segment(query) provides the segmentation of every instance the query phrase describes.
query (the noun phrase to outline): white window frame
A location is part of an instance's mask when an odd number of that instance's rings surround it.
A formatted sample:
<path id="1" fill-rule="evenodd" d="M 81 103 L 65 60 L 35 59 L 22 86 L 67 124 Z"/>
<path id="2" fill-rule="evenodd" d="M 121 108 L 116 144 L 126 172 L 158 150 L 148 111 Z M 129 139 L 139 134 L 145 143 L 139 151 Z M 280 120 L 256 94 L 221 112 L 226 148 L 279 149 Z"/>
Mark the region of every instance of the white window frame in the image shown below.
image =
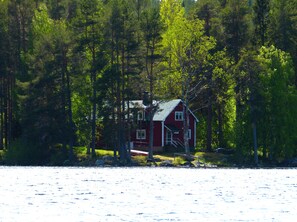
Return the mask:
<path id="1" fill-rule="evenodd" d="M 144 112 L 141 110 L 137 112 L 137 120 L 144 120 Z"/>
<path id="2" fill-rule="evenodd" d="M 176 111 L 175 114 L 175 121 L 183 121 L 184 120 L 183 116 L 183 112 L 181 111 Z"/>
<path id="3" fill-rule="evenodd" d="M 146 130 L 144 129 L 138 129 L 140 130 L 136 130 L 136 139 L 141 140 L 145 140 L 146 138 Z"/>

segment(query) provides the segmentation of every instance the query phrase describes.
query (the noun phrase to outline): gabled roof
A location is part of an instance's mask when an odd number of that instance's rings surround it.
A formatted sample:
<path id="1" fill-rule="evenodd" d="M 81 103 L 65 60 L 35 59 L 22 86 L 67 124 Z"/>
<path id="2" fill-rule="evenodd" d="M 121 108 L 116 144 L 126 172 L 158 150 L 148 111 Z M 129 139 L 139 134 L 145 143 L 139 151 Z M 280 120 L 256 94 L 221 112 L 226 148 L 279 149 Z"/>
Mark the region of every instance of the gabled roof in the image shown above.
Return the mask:
<path id="1" fill-rule="evenodd" d="M 167 117 L 176 107 L 181 101 L 180 99 L 175 99 L 173 100 L 167 101 L 163 101 L 159 103 L 159 107 L 157 111 L 154 116 L 153 120 L 156 121 L 165 121 L 165 120 Z"/>
<path id="2" fill-rule="evenodd" d="M 163 101 L 159 101 L 161 102 L 154 101 L 155 104 L 158 104 L 158 109 L 154 116 L 153 120 L 156 121 L 165 121 L 165 120 L 168 116 L 178 105 L 178 104 L 183 101 L 180 99 L 173 99 L 175 100 Z M 147 107 L 144 105 L 142 100 L 132 100 L 131 103 L 132 107 L 136 107 L 145 109 Z M 198 122 L 198 120 L 194 114 L 189 110 L 190 112 L 194 117 L 197 122 Z"/>

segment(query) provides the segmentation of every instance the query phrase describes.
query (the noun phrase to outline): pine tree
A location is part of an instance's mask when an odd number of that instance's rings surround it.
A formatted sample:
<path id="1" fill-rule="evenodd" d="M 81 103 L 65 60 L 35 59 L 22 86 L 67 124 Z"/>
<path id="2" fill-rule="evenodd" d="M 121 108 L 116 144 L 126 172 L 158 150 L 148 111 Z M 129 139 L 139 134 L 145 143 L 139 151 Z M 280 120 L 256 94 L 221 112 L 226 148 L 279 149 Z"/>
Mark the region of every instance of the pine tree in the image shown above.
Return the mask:
<path id="1" fill-rule="evenodd" d="M 159 60 L 160 56 L 158 53 L 158 48 L 160 48 L 161 35 L 162 27 L 159 10 L 160 10 L 158 3 L 154 3 L 152 0 L 150 4 L 142 14 L 142 22 L 141 26 L 144 37 L 145 49 L 146 53 L 145 54 L 145 67 L 147 78 L 149 81 L 149 119 L 150 123 L 149 150 L 149 159 L 153 159 L 153 152 L 154 130 L 154 125 L 153 118 L 157 108 L 154 103 L 154 87 L 156 80 L 156 73 L 155 69 L 156 63 Z"/>
<path id="2" fill-rule="evenodd" d="M 99 58 L 103 55 L 102 46 L 103 42 L 102 38 L 103 38 L 101 30 L 102 28 L 102 2 L 95 0 L 85 0 L 80 2 L 79 9 L 80 7 L 80 13 L 79 20 L 77 20 L 77 29 L 79 29 L 78 36 L 80 44 L 79 48 L 83 51 L 85 59 L 87 59 L 87 71 L 85 66 L 85 71 L 89 72 L 90 79 L 91 103 L 91 114 L 90 118 L 91 126 L 91 140 L 90 145 L 88 145 L 87 153 L 95 156 L 96 137 L 97 111 L 97 88 L 96 86 L 97 82 L 97 78 L 99 74 L 102 70 L 104 66 L 101 62 L 101 58 Z"/>
<path id="3" fill-rule="evenodd" d="M 269 41 L 278 48 L 284 51 L 289 52 L 293 60 L 295 71 L 295 86 L 297 86 L 297 43 L 296 39 L 297 31 L 297 25 L 296 12 L 297 4 L 296 0 L 271 0 L 270 20 L 268 29 L 269 37 Z"/>
<path id="4" fill-rule="evenodd" d="M 6 133 L 7 131 L 7 117 L 6 112 L 7 114 L 6 108 L 7 100 L 6 102 L 7 94 L 7 69 L 8 69 L 7 65 L 8 45 L 8 31 L 6 27 L 8 26 L 8 1 L 1 1 L 0 4 L 0 149 L 3 149 L 8 147 L 4 146 L 4 141 L 7 141 Z"/>
<path id="5" fill-rule="evenodd" d="M 254 11 L 254 19 L 255 29 L 255 33 L 258 38 L 257 37 L 256 42 L 259 42 L 261 46 L 264 46 L 267 41 L 267 33 L 269 21 L 270 0 L 256 0 L 253 7 Z"/>

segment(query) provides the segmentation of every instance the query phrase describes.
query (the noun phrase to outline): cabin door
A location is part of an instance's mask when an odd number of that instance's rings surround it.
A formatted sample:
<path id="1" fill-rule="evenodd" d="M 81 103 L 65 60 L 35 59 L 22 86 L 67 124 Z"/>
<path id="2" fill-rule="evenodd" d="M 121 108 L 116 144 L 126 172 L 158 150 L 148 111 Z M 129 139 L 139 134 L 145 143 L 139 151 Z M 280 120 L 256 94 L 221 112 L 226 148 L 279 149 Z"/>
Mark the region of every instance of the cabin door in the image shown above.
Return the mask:
<path id="1" fill-rule="evenodd" d="M 172 132 L 171 131 L 167 129 L 166 132 L 166 145 L 171 145 L 173 137 Z"/>

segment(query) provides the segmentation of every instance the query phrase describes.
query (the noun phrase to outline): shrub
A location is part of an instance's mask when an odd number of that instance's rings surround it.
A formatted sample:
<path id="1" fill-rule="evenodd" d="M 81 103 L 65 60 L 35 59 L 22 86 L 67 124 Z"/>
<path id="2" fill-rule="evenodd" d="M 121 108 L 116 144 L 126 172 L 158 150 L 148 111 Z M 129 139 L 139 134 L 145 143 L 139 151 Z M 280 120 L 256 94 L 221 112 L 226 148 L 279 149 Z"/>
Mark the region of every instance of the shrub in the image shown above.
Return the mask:
<path id="1" fill-rule="evenodd" d="M 178 156 L 174 158 L 173 164 L 177 166 L 180 165 L 184 164 L 186 162 L 183 157 Z"/>
<path id="2" fill-rule="evenodd" d="M 20 139 L 18 140 L 13 142 L 8 150 L 5 151 L 4 156 L 4 163 L 10 165 L 38 165 L 42 164 L 45 160 L 46 155 L 43 148 L 36 145 L 32 143 L 24 141 Z"/>
<path id="3" fill-rule="evenodd" d="M 3 162 L 4 155 L 4 151 L 2 150 L 0 150 L 0 164 L 4 163 Z"/>
<path id="4" fill-rule="evenodd" d="M 66 160 L 68 160 L 69 156 L 68 155 L 69 149 L 63 150 L 62 144 L 58 144 L 54 146 L 50 149 L 50 155 L 49 165 L 56 166 L 62 166 L 64 165 Z"/>

